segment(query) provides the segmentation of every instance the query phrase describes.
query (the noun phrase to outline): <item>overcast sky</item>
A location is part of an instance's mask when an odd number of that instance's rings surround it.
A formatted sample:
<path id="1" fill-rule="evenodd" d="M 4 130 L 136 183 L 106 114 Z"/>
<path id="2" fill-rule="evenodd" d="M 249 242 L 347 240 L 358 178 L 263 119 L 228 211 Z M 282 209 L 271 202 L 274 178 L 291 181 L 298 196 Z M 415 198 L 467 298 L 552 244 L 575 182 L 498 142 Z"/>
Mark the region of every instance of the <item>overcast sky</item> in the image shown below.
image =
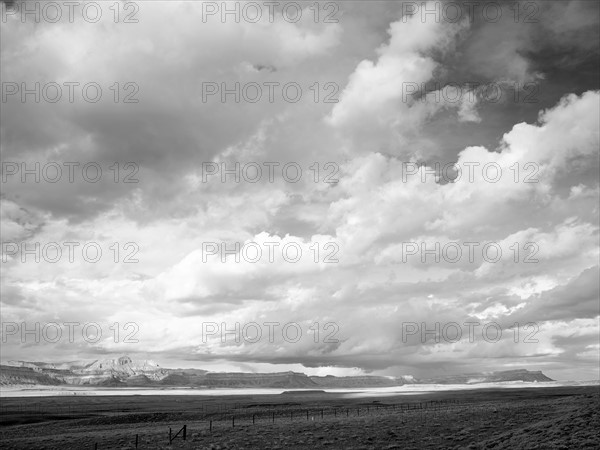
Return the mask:
<path id="1" fill-rule="evenodd" d="M 221 2 L 146 1 L 104 5 L 97 21 L 94 8 L 63 9 L 60 20 L 50 7 L 25 17 L 20 2 L 2 10 L 1 36 L 2 276 L 2 360 L 69 361 L 128 355 L 168 366 L 237 371 L 302 371 L 309 374 L 427 375 L 522 368 L 541 371 L 555 379 L 597 379 L 599 351 L 599 14 L 597 1 L 476 3 L 471 15 L 464 3 L 424 17 L 400 2 L 302 2 L 301 16 L 291 7 L 240 7 L 240 20 L 220 14 Z M 221 242 L 230 250 L 246 242 L 242 255 L 219 255 Z M 236 81 L 241 86 L 239 103 L 232 92 L 221 99 L 221 87 L 234 90 Z M 92 324 L 82 338 L 82 325 L 96 323 L 103 333 L 95 343 Z M 423 326 L 434 331 L 438 322 L 441 338 L 421 333 Z M 436 243 L 447 252 L 423 254 L 421 244 L 435 252 Z M 75 321 L 73 342 L 69 342 L 68 323 Z M 479 322 L 470 340 L 468 322 Z M 236 333 L 220 336 L 222 324 Z M 93 103 L 99 85 L 103 96 Z M 99 247 L 103 256 L 91 262 Z"/>

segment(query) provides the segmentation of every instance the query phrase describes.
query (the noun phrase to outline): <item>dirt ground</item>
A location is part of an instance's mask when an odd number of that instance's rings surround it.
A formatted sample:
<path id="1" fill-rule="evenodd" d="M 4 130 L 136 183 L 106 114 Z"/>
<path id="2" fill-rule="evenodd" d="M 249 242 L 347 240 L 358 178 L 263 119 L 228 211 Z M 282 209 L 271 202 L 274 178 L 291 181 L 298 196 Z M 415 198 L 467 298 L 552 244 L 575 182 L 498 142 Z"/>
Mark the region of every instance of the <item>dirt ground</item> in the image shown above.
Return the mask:
<path id="1" fill-rule="evenodd" d="M 339 394 L 322 393 L 216 397 L 186 396 L 92 396 L 20 398 L 1 399 L 0 446 L 5 449 L 136 449 L 136 436 L 139 449 L 319 449 L 595 449 L 600 448 L 600 386 L 469 390 L 418 395 L 348 399 Z M 186 424 L 186 441 L 182 432 L 169 444 L 169 428 L 174 436 Z"/>

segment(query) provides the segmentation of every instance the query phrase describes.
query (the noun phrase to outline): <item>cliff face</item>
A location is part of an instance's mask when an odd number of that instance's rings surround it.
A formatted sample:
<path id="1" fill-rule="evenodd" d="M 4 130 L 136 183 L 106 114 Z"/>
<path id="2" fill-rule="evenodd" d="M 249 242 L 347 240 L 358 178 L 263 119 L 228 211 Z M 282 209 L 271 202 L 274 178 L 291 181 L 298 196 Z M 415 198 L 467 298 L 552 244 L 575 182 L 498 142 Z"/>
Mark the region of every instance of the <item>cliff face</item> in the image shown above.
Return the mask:
<path id="1" fill-rule="evenodd" d="M 126 356 L 115 359 L 111 359 L 97 360 L 81 368 L 72 368 L 74 373 L 86 375 L 97 374 L 103 374 L 109 372 L 116 375 L 135 376 L 142 374 L 148 374 L 153 378 L 160 377 L 164 373 L 166 377 L 166 371 L 160 368 L 157 364 L 152 361 L 145 360 L 139 361 L 135 361 Z"/>
<path id="2" fill-rule="evenodd" d="M 128 385 L 127 381 L 131 380 L 132 385 L 150 385 L 152 381 L 160 381 L 168 375 L 169 371 L 161 368 L 151 361 L 134 361 L 126 356 L 116 359 L 97 360 L 90 363 L 66 363 L 58 364 L 18 361 L 11 361 L 9 366 L 2 366 L 2 372 L 13 373 L 12 378 L 0 378 L 8 384 L 33 384 L 28 381 L 32 379 L 27 371 L 37 374 L 44 375 L 37 384 L 100 385 Z M 13 369 L 21 370 L 18 375 Z M 22 374 L 22 381 L 18 380 Z"/>
<path id="3" fill-rule="evenodd" d="M 420 383 L 437 384 L 471 384 L 491 382 L 508 382 L 513 381 L 536 382 L 554 381 L 546 376 L 540 371 L 530 371 L 523 369 L 495 372 L 483 373 L 474 373 L 455 375 L 442 376 L 418 380 Z"/>
<path id="4" fill-rule="evenodd" d="M 63 384 L 63 382 L 47 375 L 38 370 L 27 367 L 19 367 L 3 365 L 0 365 L 0 385 L 6 386 L 9 385 L 56 385 Z"/>
<path id="5" fill-rule="evenodd" d="M 136 361 L 124 356 L 116 359 L 97 360 L 90 363 L 80 362 L 58 364 L 16 361 L 0 367 L 0 385 L 89 385 L 113 387 L 149 387 L 172 386 L 228 388 L 280 388 L 284 389 L 347 388 L 387 387 L 408 384 L 472 384 L 490 382 L 520 381 L 527 382 L 543 382 L 552 380 L 539 371 L 515 370 L 498 372 L 476 373 L 418 379 L 408 376 L 397 378 L 374 376 L 354 376 L 350 377 L 316 376 L 309 377 L 302 373 L 291 372 L 271 373 L 213 373 L 197 369 L 170 369 L 162 368 L 152 361 Z"/>
<path id="6" fill-rule="evenodd" d="M 207 386 L 222 387 L 247 387 L 280 388 L 313 388 L 319 386 L 303 373 L 287 372 L 282 373 L 266 373 L 262 374 L 254 373 L 206 373 L 205 382 Z"/>
<path id="7" fill-rule="evenodd" d="M 337 388 L 350 388 L 373 387 L 383 387 L 396 386 L 404 384 L 403 379 L 398 379 L 375 376 L 357 376 L 343 377 L 325 376 L 323 377 L 313 376 L 309 378 L 318 385 L 322 387 Z"/>

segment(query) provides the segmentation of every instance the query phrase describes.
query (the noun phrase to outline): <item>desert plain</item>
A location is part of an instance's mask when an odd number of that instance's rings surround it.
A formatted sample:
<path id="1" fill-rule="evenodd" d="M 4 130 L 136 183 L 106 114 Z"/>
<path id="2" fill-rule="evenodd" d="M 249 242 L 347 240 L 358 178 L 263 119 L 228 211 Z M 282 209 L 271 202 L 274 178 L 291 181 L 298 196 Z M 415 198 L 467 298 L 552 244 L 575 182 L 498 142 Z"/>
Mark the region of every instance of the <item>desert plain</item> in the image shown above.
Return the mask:
<path id="1" fill-rule="evenodd" d="M 290 391 L 282 394 L 205 396 L 201 395 L 136 395 L 124 396 L 60 395 L 40 397 L 6 397 L 1 399 L 0 443 L 3 449 L 253 449 L 441 449 L 600 449 L 600 386 L 585 386 L 502 389 L 491 388 L 423 393 L 416 395 L 361 396 L 319 391 Z"/>

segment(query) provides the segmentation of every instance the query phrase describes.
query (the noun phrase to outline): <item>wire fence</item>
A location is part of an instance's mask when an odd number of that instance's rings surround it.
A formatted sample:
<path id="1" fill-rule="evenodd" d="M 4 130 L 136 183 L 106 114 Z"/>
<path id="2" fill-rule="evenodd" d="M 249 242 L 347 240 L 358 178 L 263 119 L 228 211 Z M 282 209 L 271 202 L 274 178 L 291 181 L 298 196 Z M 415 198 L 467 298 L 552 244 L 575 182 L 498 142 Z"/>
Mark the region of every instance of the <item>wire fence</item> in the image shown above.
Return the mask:
<path id="1" fill-rule="evenodd" d="M 290 403 L 266 404 L 223 403 L 199 404 L 195 409 L 177 410 L 170 411 L 178 416 L 174 421 L 174 416 L 165 411 L 164 417 L 159 417 L 157 421 L 165 423 L 164 442 L 160 430 L 144 431 L 138 429 L 136 434 L 122 435 L 120 439 L 127 441 L 130 448 L 143 448 L 146 443 L 159 441 L 171 446 L 176 441 L 188 441 L 194 437 L 198 439 L 209 439 L 213 433 L 225 433 L 229 430 L 242 431 L 251 427 L 268 427 L 304 423 L 348 421 L 376 416 L 380 416 L 382 420 L 392 417 L 396 424 L 406 429 L 435 425 L 452 420 L 454 414 L 460 415 L 462 422 L 472 427 L 473 437 L 478 438 L 486 434 L 486 430 L 494 422 L 510 420 L 517 421 L 521 420 L 519 411 L 512 408 L 499 408 L 491 404 L 466 400 L 448 399 L 416 402 L 388 403 L 355 403 L 308 406 L 304 403 L 293 407 Z M 1 406 L 2 421 L 6 414 L 40 415 L 69 414 L 79 419 L 82 412 L 106 417 L 126 413 L 126 405 L 113 405 L 112 409 L 94 404 L 82 405 L 46 405 L 42 402 L 35 403 L 21 402 Z M 112 448 L 114 443 L 90 440 L 88 447 L 96 450 Z M 132 415 L 157 414 L 153 412 L 133 410 Z M 526 415 L 521 419 L 526 421 Z"/>

